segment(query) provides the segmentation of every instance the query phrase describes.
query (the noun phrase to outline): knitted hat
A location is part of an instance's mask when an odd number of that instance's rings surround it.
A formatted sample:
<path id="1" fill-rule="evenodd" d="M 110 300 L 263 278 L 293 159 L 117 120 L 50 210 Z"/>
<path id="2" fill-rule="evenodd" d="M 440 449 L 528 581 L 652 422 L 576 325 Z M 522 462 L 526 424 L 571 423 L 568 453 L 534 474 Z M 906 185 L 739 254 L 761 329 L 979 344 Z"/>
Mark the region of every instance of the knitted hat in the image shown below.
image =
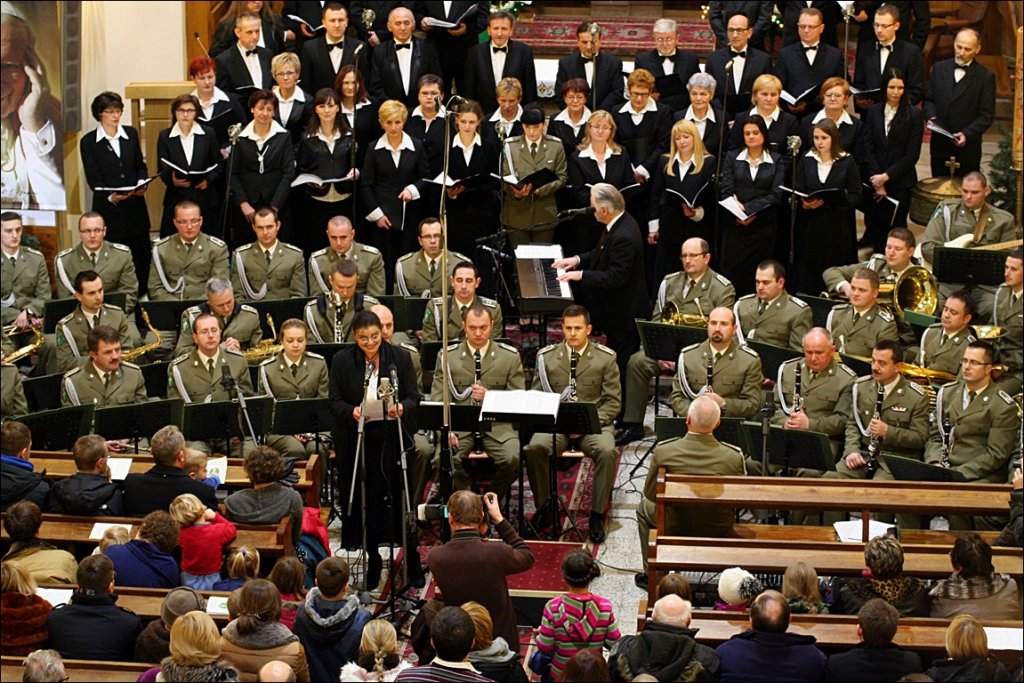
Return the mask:
<path id="1" fill-rule="evenodd" d="M 764 590 L 763 585 L 750 572 L 738 567 L 734 567 L 725 570 L 721 573 L 718 584 L 718 593 L 721 600 L 725 603 L 731 605 L 747 605 Z"/>
<path id="2" fill-rule="evenodd" d="M 190 611 L 205 611 L 205 600 L 197 591 L 188 587 L 179 587 L 171 590 L 165 598 L 161 606 L 161 620 L 169 630 L 176 619 L 180 616 Z"/>
<path id="3" fill-rule="evenodd" d="M 535 125 L 543 123 L 545 119 L 544 111 L 538 106 L 529 106 L 524 108 L 520 120 L 523 125 Z"/>

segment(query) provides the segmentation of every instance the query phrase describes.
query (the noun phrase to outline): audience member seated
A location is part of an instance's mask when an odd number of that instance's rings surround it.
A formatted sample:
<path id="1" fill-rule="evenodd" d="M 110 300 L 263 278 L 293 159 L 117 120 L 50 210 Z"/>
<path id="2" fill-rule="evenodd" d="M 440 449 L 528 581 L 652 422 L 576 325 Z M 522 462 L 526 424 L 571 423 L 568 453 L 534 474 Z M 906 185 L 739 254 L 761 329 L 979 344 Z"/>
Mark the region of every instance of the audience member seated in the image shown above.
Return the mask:
<path id="1" fill-rule="evenodd" d="M 246 454 L 243 465 L 245 472 L 254 488 L 233 492 L 225 500 L 225 516 L 233 522 L 243 524 L 275 524 L 287 516 L 292 520 L 292 544 L 297 544 L 301 533 L 303 509 L 302 497 L 298 492 L 278 481 L 284 473 L 285 461 L 279 452 L 268 446 L 257 446 Z"/>
<path id="2" fill-rule="evenodd" d="M 34 467 L 29 460 L 31 451 L 31 432 L 27 426 L 17 421 L 6 421 L 0 427 L 0 511 L 6 511 L 11 504 L 21 500 L 29 500 L 35 502 L 40 508 L 47 509 L 51 486 L 43 479 L 42 475 L 34 471 Z"/>
<path id="3" fill-rule="evenodd" d="M 276 561 L 270 573 L 268 578 L 279 590 L 282 602 L 282 611 L 281 622 L 293 632 L 298 609 L 304 604 L 307 593 L 305 585 L 305 565 L 295 556 L 283 556 Z"/>
<path id="4" fill-rule="evenodd" d="M 751 629 L 736 635 L 715 649 L 720 660 L 721 682 L 726 683 L 733 681 L 801 681 L 816 682 L 823 680 L 826 662 L 825 655 L 815 646 L 816 640 L 813 636 L 787 633 L 790 616 L 788 604 L 784 596 L 776 591 L 765 591 L 754 600 L 750 612 Z"/>
<path id="5" fill-rule="evenodd" d="M 38 538 L 37 534 L 42 523 L 42 512 L 37 504 L 27 499 L 14 504 L 8 511 L 3 521 L 3 525 L 11 541 L 10 550 L 2 557 L 4 561 L 17 560 L 37 583 L 74 583 L 78 566 L 72 554 Z"/>
<path id="6" fill-rule="evenodd" d="M 474 624 L 475 633 L 473 649 L 468 656 L 469 661 L 477 671 L 496 682 L 517 682 L 526 683 L 528 679 L 522 663 L 517 653 L 511 651 L 504 637 L 493 637 L 493 623 L 485 607 L 473 600 L 460 606 L 469 615 Z"/>
<path id="7" fill-rule="evenodd" d="M 376 619 L 367 623 L 363 629 L 359 647 L 358 659 L 345 665 L 341 670 L 340 681 L 392 681 L 404 670 L 413 667 L 410 663 L 402 659 L 399 653 L 397 634 L 393 625 L 382 619 Z"/>
<path id="8" fill-rule="evenodd" d="M 207 508 L 217 508 L 215 490 L 199 481 L 190 478 L 182 469 L 187 457 L 185 438 L 177 426 L 169 425 L 155 432 L 150 442 L 151 451 L 155 465 L 146 472 L 128 474 L 123 485 L 126 512 L 128 516 L 141 517 L 155 510 L 167 510 L 174 498 L 183 493 L 193 493 Z"/>
<path id="9" fill-rule="evenodd" d="M 599 651 L 587 649 L 578 651 L 568 662 L 560 680 L 564 683 L 599 683 L 611 681 L 611 676 L 607 662 Z"/>
<path id="10" fill-rule="evenodd" d="M 296 680 L 296 674 L 293 668 L 289 665 L 283 662 L 275 660 L 267 663 L 260 670 L 257 675 L 257 681 L 271 683 L 275 682 L 288 683 L 294 683 Z"/>
<path id="11" fill-rule="evenodd" d="M 170 655 L 161 661 L 158 669 L 152 669 L 137 680 L 142 681 L 208 681 L 215 682 L 240 680 L 239 671 L 221 658 L 222 650 L 222 643 L 216 624 L 210 615 L 200 611 L 190 611 L 175 620 L 170 632 Z M 151 672 L 158 672 L 151 679 L 147 675 Z"/>
<path id="12" fill-rule="evenodd" d="M 764 592 L 764 587 L 761 582 L 748 571 L 739 567 L 733 567 L 725 570 L 720 574 L 717 591 L 719 598 L 714 607 L 715 610 L 745 612 L 757 596 Z"/>
<path id="13" fill-rule="evenodd" d="M 1010 520 L 992 544 L 996 546 L 1008 546 L 1020 548 L 1024 543 L 1024 477 L 1022 477 L 1022 469 L 1020 465 L 1013 471 L 1011 499 L 1010 503 Z"/>
<path id="14" fill-rule="evenodd" d="M 298 681 L 310 681 L 310 676 L 304 648 L 297 637 L 280 622 L 281 610 L 280 594 L 274 584 L 264 579 L 254 579 L 246 583 L 237 591 L 237 616 L 224 629 L 221 636 L 222 656 L 239 670 L 242 680 L 254 680 L 261 667 L 269 661 L 279 660 L 293 666 Z"/>
<path id="15" fill-rule="evenodd" d="M 219 580 L 224 546 L 236 537 L 237 531 L 235 526 L 214 509 L 207 508 L 195 495 L 186 493 L 178 496 L 172 501 L 169 510 L 171 517 L 180 526 L 181 564 L 181 583 L 199 590 L 211 590 Z"/>
<path id="16" fill-rule="evenodd" d="M 32 651 L 24 660 L 23 681 L 47 681 L 60 682 L 68 680 L 61 656 L 57 651 L 50 649 Z"/>
<path id="17" fill-rule="evenodd" d="M 4 561 L 0 567 L 0 619 L 4 625 L 0 634 L 0 654 L 5 656 L 16 655 L 26 655 L 45 644 L 48 637 L 47 618 L 52 608 L 49 602 L 36 594 L 37 586 L 29 572 L 16 561 Z"/>
<path id="18" fill-rule="evenodd" d="M 842 613 L 855 614 L 869 599 L 882 598 L 897 608 L 901 616 L 928 616 L 928 586 L 924 580 L 914 577 L 903 576 L 904 553 L 898 540 L 890 537 L 872 538 L 866 545 L 864 553 L 866 568 L 860 577 L 847 581 L 840 590 L 839 600 Z"/>
<path id="19" fill-rule="evenodd" d="M 329 557 L 318 564 L 316 570 L 315 587 L 310 589 L 296 616 L 293 630 L 305 648 L 311 677 L 315 680 L 324 680 L 335 677 L 339 669 L 355 662 L 360 650 L 360 639 L 364 628 L 370 620 L 370 613 L 361 607 L 358 596 L 348 593 L 350 569 L 346 560 L 339 557 Z M 375 670 L 380 660 L 375 658 L 358 664 L 365 667 L 367 671 Z M 389 664 L 386 669 L 393 669 L 396 664 Z M 380 649 L 373 649 L 373 653 L 381 653 Z"/>
<path id="20" fill-rule="evenodd" d="M 892 642 L 898 628 L 899 614 L 895 607 L 880 598 L 870 599 L 859 611 L 857 632 L 862 642 L 848 651 L 831 655 L 826 666 L 826 682 L 831 683 L 857 683 L 864 681 L 901 680 L 904 675 L 922 672 L 922 663 L 918 654 L 903 649 Z"/>
<path id="21" fill-rule="evenodd" d="M 130 611 L 116 605 L 114 570 L 112 561 L 102 554 L 86 557 L 79 565 L 77 575 L 77 587 L 73 593 L 69 603 L 55 607 L 48 617 L 49 644 L 66 659 L 106 660 L 111 661 L 131 661 L 136 640 L 143 628 L 142 619 Z"/>
<path id="22" fill-rule="evenodd" d="M 969 614 L 979 619 L 1021 619 L 1021 612 L 1017 586 L 1012 576 L 995 572 L 992 562 L 992 548 L 979 536 L 973 533 L 958 537 L 950 554 L 950 558 L 954 571 L 949 578 L 940 580 L 929 592 L 931 600 L 931 616 L 948 618 L 961 614 Z"/>
<path id="23" fill-rule="evenodd" d="M 100 435 L 90 434 L 77 438 L 72 450 L 77 472 L 72 476 L 55 482 L 51 489 L 50 512 L 88 516 L 124 516 L 123 494 L 119 486 L 111 482 L 107 459 L 109 455 L 105 440 Z"/>
<path id="24" fill-rule="evenodd" d="M 624 637 L 617 643 L 609 660 L 612 678 L 616 681 L 632 681 L 640 674 L 648 674 L 660 681 L 706 681 L 719 680 L 719 658 L 710 647 L 696 643 L 697 629 L 691 629 L 692 603 L 675 594 L 667 594 L 655 601 L 652 618 L 638 635 Z"/>
<path id="25" fill-rule="evenodd" d="M 106 528 L 97 546 L 91 554 L 105 554 L 106 550 L 111 546 L 127 544 L 131 540 L 129 534 L 128 529 L 124 526 L 117 525 Z"/>
<path id="26" fill-rule="evenodd" d="M 169 591 L 161 604 L 160 617 L 149 622 L 138 637 L 135 643 L 134 660 L 138 662 L 161 662 L 170 655 L 171 628 L 177 619 L 188 612 L 197 611 L 203 612 L 206 608 L 206 601 L 196 590 L 185 586 L 180 586 Z"/>
<path id="27" fill-rule="evenodd" d="M 179 526 L 166 511 L 155 511 L 148 514 L 143 520 L 136 538 L 124 544 L 110 545 L 103 553 L 112 561 L 119 585 L 130 587 L 161 588 L 173 588 L 180 585 L 179 566 L 172 553 L 179 543 Z"/>
<path id="28" fill-rule="evenodd" d="M 782 591 L 788 602 L 791 614 L 826 614 L 830 611 L 821 599 L 818 577 L 814 568 L 803 562 L 798 562 L 786 568 L 783 576 Z"/>
<path id="29" fill-rule="evenodd" d="M 1003 664 L 990 654 L 988 646 L 988 638 L 984 628 L 975 617 L 968 615 L 959 615 L 953 619 L 947 630 L 945 641 L 948 659 L 938 661 L 924 673 L 934 681 L 963 681 L 967 682 L 998 681 L 1007 681 L 1011 680 L 1008 672 Z"/>
<path id="30" fill-rule="evenodd" d="M 430 636 L 436 655 L 430 663 L 401 671 L 394 680 L 399 681 L 431 681 L 470 682 L 491 680 L 478 672 L 466 657 L 472 649 L 475 636 L 475 629 L 473 621 L 465 611 L 456 606 L 446 606 L 437 613 L 430 625 Z"/>
<path id="31" fill-rule="evenodd" d="M 257 549 L 241 546 L 232 551 L 227 560 L 226 568 L 228 577 L 214 584 L 213 590 L 220 591 L 235 591 L 248 581 L 257 578 L 260 573 L 260 556 Z"/>
<path id="32" fill-rule="evenodd" d="M 660 599 L 669 595 L 676 595 L 684 600 L 692 602 L 692 590 L 688 579 L 682 574 L 675 572 L 670 572 L 659 581 L 656 592 L 656 599 Z"/>
<path id="33" fill-rule="evenodd" d="M 551 657 L 551 676 L 559 681 L 568 660 L 579 650 L 611 648 L 621 636 L 614 614 L 611 602 L 606 598 L 592 594 L 588 588 L 592 580 L 600 576 L 600 568 L 589 550 L 578 549 L 567 553 L 562 564 L 562 577 L 569 587 L 568 593 L 550 600 L 543 609 L 536 643 L 538 651 Z"/>

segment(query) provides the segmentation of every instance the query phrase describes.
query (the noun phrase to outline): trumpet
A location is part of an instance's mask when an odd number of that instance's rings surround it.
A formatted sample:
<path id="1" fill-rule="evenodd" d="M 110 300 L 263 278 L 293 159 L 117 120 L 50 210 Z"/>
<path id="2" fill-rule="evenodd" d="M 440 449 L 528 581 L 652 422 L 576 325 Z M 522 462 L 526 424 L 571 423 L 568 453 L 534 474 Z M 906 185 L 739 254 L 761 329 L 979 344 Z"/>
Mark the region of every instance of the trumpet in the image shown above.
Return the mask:
<path id="1" fill-rule="evenodd" d="M 158 348 L 162 342 L 162 336 L 158 330 L 151 324 L 148 313 L 144 308 L 140 307 L 141 317 L 146 326 L 152 333 L 154 337 L 154 341 L 149 344 L 144 344 L 134 349 L 128 350 L 122 354 L 122 360 L 130 362 L 147 353 Z"/>
<path id="2" fill-rule="evenodd" d="M 267 314 L 265 319 L 271 332 L 270 338 L 262 340 L 255 346 L 243 352 L 247 362 L 254 363 L 261 361 L 279 354 L 283 349 L 283 344 L 277 344 L 277 333 L 273 319 L 271 315 Z"/>
<path id="3" fill-rule="evenodd" d="M 866 467 L 868 472 L 872 473 L 878 469 L 879 463 L 877 458 L 882 444 L 882 437 L 871 433 L 867 450 L 868 457 Z M 873 419 L 880 419 L 885 395 L 884 386 L 878 382 L 876 404 Z"/>
<path id="4" fill-rule="evenodd" d="M 569 389 L 568 401 L 574 403 L 578 401 L 577 386 L 577 380 L 576 378 L 579 355 L 575 349 L 571 349 L 570 360 L 569 383 L 568 387 Z M 564 454 L 572 456 L 582 455 L 580 439 L 578 437 L 569 439 L 569 444 Z"/>
<path id="5" fill-rule="evenodd" d="M 702 327 L 707 327 L 708 321 L 701 308 L 699 300 L 695 299 L 694 302 L 697 306 L 699 314 L 689 314 L 681 313 L 676 303 L 671 301 L 666 303 L 661 312 L 659 321 L 665 324 L 669 324 L 679 326 Z"/>

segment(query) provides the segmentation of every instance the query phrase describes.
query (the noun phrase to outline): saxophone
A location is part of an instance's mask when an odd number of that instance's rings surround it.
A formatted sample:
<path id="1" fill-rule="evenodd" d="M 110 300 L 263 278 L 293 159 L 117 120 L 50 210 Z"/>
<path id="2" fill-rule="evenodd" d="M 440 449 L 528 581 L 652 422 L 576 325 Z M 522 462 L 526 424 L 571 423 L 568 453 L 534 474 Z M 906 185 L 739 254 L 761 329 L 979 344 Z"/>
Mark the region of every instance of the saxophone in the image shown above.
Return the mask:
<path id="1" fill-rule="evenodd" d="M 872 473 L 878 469 L 879 463 L 877 459 L 882 443 L 882 437 L 871 433 L 867 450 L 868 456 L 866 466 L 868 472 Z M 878 383 L 876 403 L 873 419 L 880 419 L 885 396 L 884 389 L 881 383 Z"/>
<path id="2" fill-rule="evenodd" d="M 475 431 L 473 437 L 472 455 L 478 457 L 486 457 L 486 452 L 484 446 L 483 432 Z M 477 352 L 474 356 L 474 377 L 473 384 L 479 384 L 482 372 L 482 363 L 480 355 Z M 473 399 L 473 405 L 480 405 L 480 402 Z"/>
<path id="3" fill-rule="evenodd" d="M 261 341 L 255 346 L 245 351 L 244 355 L 248 363 L 256 363 L 279 354 L 283 349 L 283 344 L 277 344 L 277 333 L 272 316 L 268 313 L 265 318 L 271 333 L 270 337 Z"/>
<path id="4" fill-rule="evenodd" d="M 791 415 L 799 412 L 803 409 L 804 403 L 804 398 L 802 395 L 802 362 L 798 362 L 795 368 L 794 389 L 794 400 Z"/>
<path id="5" fill-rule="evenodd" d="M 131 362 L 136 358 L 158 348 L 162 342 L 162 337 L 159 331 L 155 329 L 151 323 L 147 312 L 144 308 L 140 306 L 140 311 L 142 319 L 146 326 L 152 333 L 155 339 L 154 341 L 148 344 L 144 344 L 134 349 L 128 350 L 122 354 L 122 360 Z"/>
<path id="6" fill-rule="evenodd" d="M 32 325 L 25 331 L 31 331 L 34 336 L 33 340 L 30 344 L 20 347 L 6 356 L 0 356 L 0 362 L 12 364 L 21 359 L 34 353 L 43 345 L 45 338 L 41 330 L 41 325 Z"/>
<path id="7" fill-rule="evenodd" d="M 574 403 L 578 401 L 577 386 L 577 381 L 576 377 L 579 358 L 578 352 L 574 349 L 570 348 L 570 360 L 569 381 L 568 390 L 569 388 L 568 402 Z M 570 438 L 568 446 L 564 454 L 572 456 L 578 456 L 582 455 L 581 445 L 579 436 L 574 438 Z"/>

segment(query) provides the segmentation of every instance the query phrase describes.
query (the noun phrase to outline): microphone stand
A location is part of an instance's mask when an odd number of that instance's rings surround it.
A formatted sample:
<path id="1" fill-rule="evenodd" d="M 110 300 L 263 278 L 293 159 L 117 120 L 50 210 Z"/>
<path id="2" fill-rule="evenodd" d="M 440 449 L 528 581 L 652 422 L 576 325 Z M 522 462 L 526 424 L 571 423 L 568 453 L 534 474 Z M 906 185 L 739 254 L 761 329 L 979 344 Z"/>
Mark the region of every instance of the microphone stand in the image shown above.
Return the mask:
<path id="1" fill-rule="evenodd" d="M 444 323 L 441 327 L 441 345 L 439 362 L 441 366 L 442 396 L 442 418 L 439 475 L 439 493 L 445 505 L 453 490 L 453 467 L 452 448 L 450 443 L 451 425 L 451 404 L 449 356 L 448 351 L 449 342 L 448 325 Z M 441 187 L 438 216 L 442 227 L 441 254 L 441 320 L 447 321 L 449 317 L 448 239 L 447 202 L 447 185 Z M 445 110 L 444 117 L 444 142 L 442 180 L 449 177 L 451 140 L 451 120 L 453 113 L 450 107 L 456 96 L 452 96 Z M 446 542 L 450 539 L 451 533 L 449 525 L 441 523 L 441 541 Z"/>
<path id="2" fill-rule="evenodd" d="M 222 386 L 230 392 L 233 392 L 238 400 L 239 408 L 244 419 L 245 426 L 248 430 L 248 434 L 244 434 L 240 440 L 239 445 L 239 457 L 244 457 L 244 440 L 245 436 L 250 436 L 253 440 L 254 444 L 258 443 L 256 435 L 247 407 L 245 397 L 239 386 L 237 381 L 230 373 L 226 365 L 223 367 Z M 230 448 L 230 437 L 227 443 L 228 451 Z"/>
<path id="3" fill-rule="evenodd" d="M 789 242 L 789 250 L 787 268 L 787 272 L 791 273 L 795 262 L 795 229 L 797 217 L 798 198 L 794 191 L 790 196 L 790 219 Z M 791 179 L 791 188 L 796 191 L 796 182 L 798 159 L 797 155 L 801 146 L 800 138 L 796 136 L 790 136 L 787 141 L 789 150 L 792 158 Z"/>
<path id="4" fill-rule="evenodd" d="M 497 277 L 494 295 L 495 299 L 500 301 L 503 293 L 510 310 L 515 307 L 512 292 L 505 277 L 503 265 L 495 252 L 503 253 L 506 245 L 505 238 L 508 233 L 504 221 L 505 201 L 506 197 L 502 177 L 502 163 L 505 153 L 506 130 L 499 114 L 499 119 L 495 124 L 495 130 L 499 143 L 497 158 L 497 174 L 499 178 L 498 198 L 499 202 L 499 228 L 498 232 L 476 240 L 476 244 L 485 245 L 489 242 L 493 243 L 491 247 L 480 246 L 490 254 L 494 271 Z"/>
<path id="5" fill-rule="evenodd" d="M 238 127 L 234 133 L 228 130 L 230 148 L 228 157 L 227 172 L 225 178 L 225 190 L 224 201 L 222 207 L 221 225 L 220 235 L 230 245 L 232 241 L 228 238 L 227 229 L 228 218 L 230 209 L 231 181 L 233 174 L 234 151 L 241 131 L 241 124 L 234 124 Z"/>
<path id="6" fill-rule="evenodd" d="M 721 185 L 721 171 L 724 147 L 724 133 L 727 126 L 728 117 L 727 113 L 728 85 L 731 79 L 733 60 L 729 59 L 725 66 L 726 78 L 725 89 L 723 93 L 721 119 L 719 130 L 718 151 L 717 149 L 715 179 L 716 189 L 720 191 Z M 721 246 L 720 227 L 720 215 L 721 205 L 716 201 L 715 205 L 714 228 L 713 233 L 718 244 L 713 245 L 713 253 L 718 254 Z M 712 103 L 709 102 L 709 108 L 713 112 Z"/>
<path id="7" fill-rule="evenodd" d="M 366 476 L 365 457 L 365 425 L 367 393 L 370 378 L 374 368 L 372 363 L 368 363 L 364 379 L 363 393 L 360 405 L 360 415 L 357 428 L 357 441 L 347 509 L 347 516 L 351 520 L 354 504 L 355 489 L 357 478 L 360 484 L 362 523 L 362 546 L 366 559 L 366 570 L 363 577 L 363 591 L 364 595 L 360 596 L 360 602 L 368 605 L 369 587 L 369 556 L 367 524 Z"/>
<path id="8" fill-rule="evenodd" d="M 769 445 L 771 422 L 776 410 L 773 397 L 774 387 L 768 387 L 764 393 L 764 402 L 758 413 L 761 423 L 761 433 L 762 439 L 761 452 L 762 476 L 769 476 Z M 773 524 L 778 523 L 780 517 L 777 513 L 768 517 L 768 523 Z M 783 471 L 787 468 L 782 468 Z"/>

